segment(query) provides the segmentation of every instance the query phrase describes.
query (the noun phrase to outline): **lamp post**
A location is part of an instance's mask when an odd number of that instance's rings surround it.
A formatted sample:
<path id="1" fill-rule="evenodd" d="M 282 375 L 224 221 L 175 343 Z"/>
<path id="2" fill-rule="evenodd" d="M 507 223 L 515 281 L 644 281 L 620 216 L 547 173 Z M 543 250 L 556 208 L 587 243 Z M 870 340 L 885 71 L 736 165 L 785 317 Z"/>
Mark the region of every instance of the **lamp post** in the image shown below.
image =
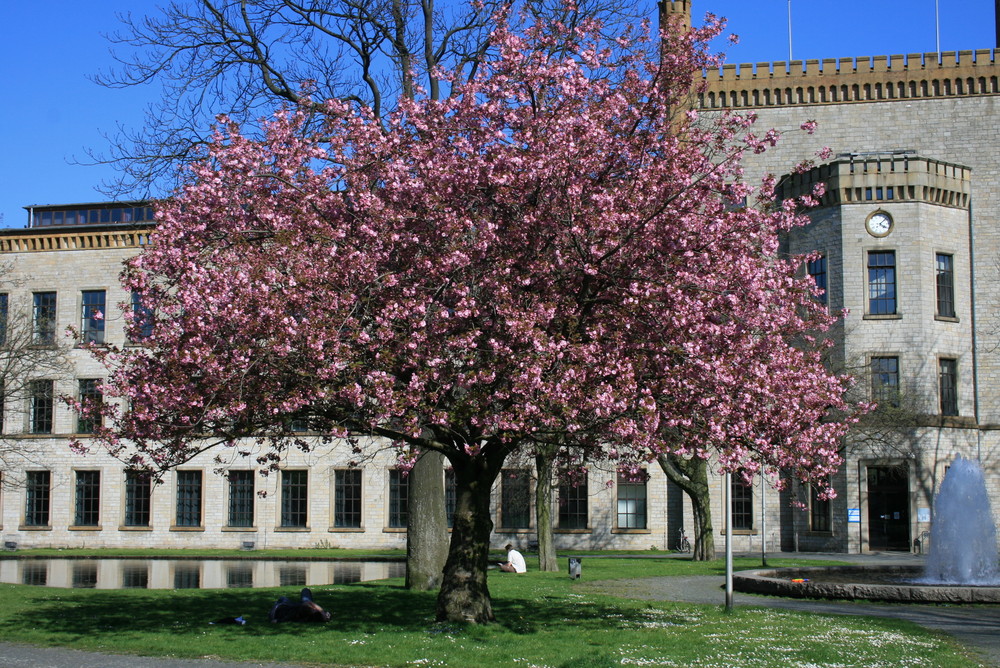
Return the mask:
<path id="1" fill-rule="evenodd" d="M 723 497 L 726 503 L 724 512 L 726 532 L 725 551 L 725 610 L 728 612 L 733 610 L 733 561 L 732 520 L 732 498 L 731 473 L 727 470 L 725 474 L 724 483 L 726 488 Z"/>

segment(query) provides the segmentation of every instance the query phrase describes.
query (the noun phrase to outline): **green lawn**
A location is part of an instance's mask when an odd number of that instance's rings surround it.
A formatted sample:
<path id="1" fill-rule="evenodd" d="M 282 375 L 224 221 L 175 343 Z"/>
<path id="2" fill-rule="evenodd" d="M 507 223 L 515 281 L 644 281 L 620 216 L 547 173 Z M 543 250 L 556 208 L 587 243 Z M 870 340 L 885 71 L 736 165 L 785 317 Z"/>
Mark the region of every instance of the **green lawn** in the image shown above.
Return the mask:
<path id="1" fill-rule="evenodd" d="M 739 608 L 729 615 L 718 606 L 638 601 L 590 592 L 587 583 L 604 579 L 721 573 L 722 563 L 705 564 L 673 559 L 585 559 L 583 580 L 573 582 L 563 573 L 530 572 L 525 577 L 491 573 L 490 586 L 498 623 L 482 627 L 434 623 L 434 594 L 406 591 L 399 580 L 313 587 L 316 599 L 334 615 L 326 626 L 270 625 L 265 616 L 275 597 L 293 591 L 269 589 L 187 590 L 92 590 L 0 585 L 0 637 L 4 640 L 154 656 L 203 657 L 253 661 L 283 661 L 343 666 L 498 666 L 602 668 L 606 666 L 838 666 L 978 666 L 948 640 L 906 622 L 879 619 L 808 615 L 760 608 Z M 242 614 L 250 621 L 247 626 L 212 626 L 209 620 Z M 755 567 L 760 560 L 738 560 L 737 568 Z M 775 566 L 809 563 L 773 560 Z"/>

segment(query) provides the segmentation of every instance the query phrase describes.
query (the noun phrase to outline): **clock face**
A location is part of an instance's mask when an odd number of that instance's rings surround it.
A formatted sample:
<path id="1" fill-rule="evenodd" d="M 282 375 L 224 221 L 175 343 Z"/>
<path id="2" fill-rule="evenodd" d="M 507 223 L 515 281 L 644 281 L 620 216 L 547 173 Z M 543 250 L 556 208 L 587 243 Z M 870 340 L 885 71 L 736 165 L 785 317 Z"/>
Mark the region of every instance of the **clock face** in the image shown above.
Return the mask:
<path id="1" fill-rule="evenodd" d="M 883 237 L 888 235 L 892 231 L 893 223 L 891 216 L 887 213 L 882 211 L 876 211 L 868 216 L 866 223 L 866 228 L 871 235 L 878 237 Z"/>

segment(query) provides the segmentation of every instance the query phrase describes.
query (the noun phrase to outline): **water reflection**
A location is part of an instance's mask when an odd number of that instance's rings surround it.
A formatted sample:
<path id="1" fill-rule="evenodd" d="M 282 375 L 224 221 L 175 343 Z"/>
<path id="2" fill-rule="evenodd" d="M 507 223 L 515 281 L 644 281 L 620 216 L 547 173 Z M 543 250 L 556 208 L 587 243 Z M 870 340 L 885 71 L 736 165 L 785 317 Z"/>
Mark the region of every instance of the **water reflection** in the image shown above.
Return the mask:
<path id="1" fill-rule="evenodd" d="M 132 588 L 175 589 L 201 588 L 210 589 L 258 587 L 296 587 L 349 583 L 405 576 L 405 564 L 401 562 L 344 561 L 207 560 L 153 559 L 2 559 L 0 563 L 0 582 L 59 587 L 114 589 Z"/>

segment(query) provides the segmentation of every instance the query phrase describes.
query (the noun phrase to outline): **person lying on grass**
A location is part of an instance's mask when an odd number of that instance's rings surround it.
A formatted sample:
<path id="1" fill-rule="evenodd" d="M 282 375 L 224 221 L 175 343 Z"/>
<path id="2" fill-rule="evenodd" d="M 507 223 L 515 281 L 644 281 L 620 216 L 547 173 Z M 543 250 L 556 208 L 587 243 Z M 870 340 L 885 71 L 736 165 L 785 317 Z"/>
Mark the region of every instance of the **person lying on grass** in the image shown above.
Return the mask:
<path id="1" fill-rule="evenodd" d="M 312 600 L 312 594 L 310 588 L 303 588 L 300 595 L 300 602 L 293 602 L 285 596 L 280 597 L 271 609 L 268 615 L 268 620 L 275 623 L 282 622 L 311 622 L 324 623 L 330 620 L 331 614 L 326 611 Z"/>

